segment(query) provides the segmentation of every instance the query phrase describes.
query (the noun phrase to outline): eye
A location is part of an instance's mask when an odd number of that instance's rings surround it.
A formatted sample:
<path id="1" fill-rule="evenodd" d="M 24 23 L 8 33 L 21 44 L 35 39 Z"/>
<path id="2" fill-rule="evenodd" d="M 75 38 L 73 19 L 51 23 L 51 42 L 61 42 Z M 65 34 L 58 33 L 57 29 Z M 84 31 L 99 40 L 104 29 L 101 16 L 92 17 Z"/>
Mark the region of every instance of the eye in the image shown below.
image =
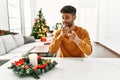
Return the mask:
<path id="1" fill-rule="evenodd" d="M 62 19 L 69 19 L 71 17 L 67 16 L 63 16 L 65 17 L 62 17 Z"/>
<path id="2" fill-rule="evenodd" d="M 64 17 L 61 18 L 64 19 Z"/>

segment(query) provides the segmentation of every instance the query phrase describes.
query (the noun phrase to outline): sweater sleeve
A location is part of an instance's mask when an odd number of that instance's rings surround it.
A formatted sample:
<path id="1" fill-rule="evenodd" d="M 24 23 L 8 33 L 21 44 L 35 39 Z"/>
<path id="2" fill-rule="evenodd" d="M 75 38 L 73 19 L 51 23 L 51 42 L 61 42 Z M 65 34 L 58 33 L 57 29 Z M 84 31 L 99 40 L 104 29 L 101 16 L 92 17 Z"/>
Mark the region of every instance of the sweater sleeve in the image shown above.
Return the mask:
<path id="1" fill-rule="evenodd" d="M 80 42 L 80 43 L 77 44 L 81 51 L 87 55 L 90 55 L 92 52 L 92 47 L 89 35 L 87 31 L 86 31 L 84 36 L 83 34 L 83 37 Z"/>
<path id="2" fill-rule="evenodd" d="M 53 54 L 57 52 L 60 46 L 61 42 L 63 38 L 64 37 L 61 37 L 59 36 L 60 32 L 60 30 L 58 30 L 53 37 L 53 40 L 49 47 L 49 50 L 51 54 Z"/>

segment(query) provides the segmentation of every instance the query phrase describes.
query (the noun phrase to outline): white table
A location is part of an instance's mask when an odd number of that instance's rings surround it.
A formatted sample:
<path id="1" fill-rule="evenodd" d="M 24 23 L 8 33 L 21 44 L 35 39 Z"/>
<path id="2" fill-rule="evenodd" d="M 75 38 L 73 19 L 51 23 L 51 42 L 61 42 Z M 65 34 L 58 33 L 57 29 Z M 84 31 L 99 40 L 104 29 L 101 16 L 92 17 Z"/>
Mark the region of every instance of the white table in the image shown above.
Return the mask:
<path id="1" fill-rule="evenodd" d="M 33 49 L 30 51 L 28 52 L 33 53 L 40 53 L 44 54 L 48 53 L 49 49 L 49 45 L 40 45 L 38 46 L 37 46 Z"/>
<path id="2" fill-rule="evenodd" d="M 83 59 L 77 58 L 51 58 L 57 61 L 58 63 L 54 69 L 40 76 L 41 78 L 38 80 L 120 80 L 120 59 L 118 58 L 87 58 Z M 32 77 L 27 77 L 21 78 L 16 76 L 12 70 L 10 70 L 6 68 L 9 67 L 11 63 L 11 61 L 10 61 L 6 63 L 0 67 L 0 76 L 1 80 L 37 80 Z"/>

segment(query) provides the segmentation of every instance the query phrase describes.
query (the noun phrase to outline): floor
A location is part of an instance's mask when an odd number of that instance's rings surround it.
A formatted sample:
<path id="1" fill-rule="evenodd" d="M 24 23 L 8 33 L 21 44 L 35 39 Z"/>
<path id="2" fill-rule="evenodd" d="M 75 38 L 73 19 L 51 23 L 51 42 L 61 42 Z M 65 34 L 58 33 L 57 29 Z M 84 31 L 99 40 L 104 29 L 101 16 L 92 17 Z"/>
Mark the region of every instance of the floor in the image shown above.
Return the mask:
<path id="1" fill-rule="evenodd" d="M 93 51 L 92 55 L 88 56 L 91 58 L 95 57 L 96 58 L 120 58 L 120 56 L 116 55 L 116 53 L 112 52 L 109 50 L 105 48 L 99 44 L 95 43 L 91 44 L 93 45 Z"/>

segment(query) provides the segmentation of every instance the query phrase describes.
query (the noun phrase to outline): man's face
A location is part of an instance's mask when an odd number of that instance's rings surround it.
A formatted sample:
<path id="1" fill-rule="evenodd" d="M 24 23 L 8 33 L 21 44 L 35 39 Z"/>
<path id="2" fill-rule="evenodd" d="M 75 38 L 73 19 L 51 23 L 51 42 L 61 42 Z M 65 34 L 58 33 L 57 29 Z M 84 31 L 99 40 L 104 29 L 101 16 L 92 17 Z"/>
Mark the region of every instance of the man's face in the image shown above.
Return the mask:
<path id="1" fill-rule="evenodd" d="M 71 27 L 74 23 L 74 19 L 75 21 L 76 16 L 68 13 L 62 13 L 62 19 L 63 25 L 67 26 L 65 27 Z"/>

